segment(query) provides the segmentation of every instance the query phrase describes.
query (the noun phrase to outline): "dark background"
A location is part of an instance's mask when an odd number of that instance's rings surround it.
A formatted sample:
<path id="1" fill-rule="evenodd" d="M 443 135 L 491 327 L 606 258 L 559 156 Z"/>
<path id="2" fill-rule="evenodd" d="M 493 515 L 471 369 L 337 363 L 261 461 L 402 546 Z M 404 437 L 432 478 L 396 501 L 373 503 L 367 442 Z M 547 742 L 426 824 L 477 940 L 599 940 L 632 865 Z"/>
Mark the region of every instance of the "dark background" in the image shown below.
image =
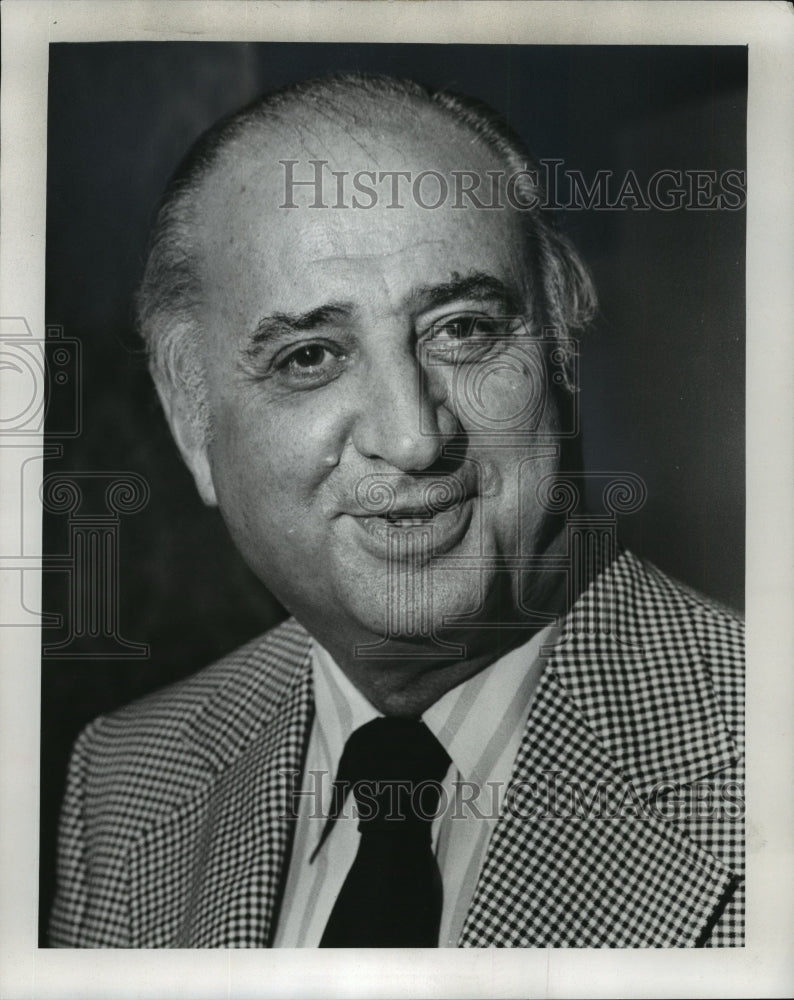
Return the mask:
<path id="1" fill-rule="evenodd" d="M 158 196 L 187 145 L 214 120 L 267 90 L 313 74 L 355 69 L 404 75 L 480 97 L 504 114 L 540 158 L 560 158 L 590 178 L 601 168 L 646 177 L 659 169 L 743 169 L 745 165 L 746 49 L 737 47 L 611 47 L 189 43 L 56 44 L 50 48 L 46 286 L 46 320 L 81 342 L 82 433 L 63 443 L 63 457 L 48 462 L 45 472 L 136 472 L 148 482 L 152 496 L 143 511 L 120 519 L 119 623 L 125 639 L 149 644 L 149 656 L 136 659 L 42 658 L 41 913 L 43 924 L 52 899 L 56 824 L 69 749 L 80 728 L 92 718 L 208 663 L 273 624 L 284 614 L 235 553 L 217 512 L 203 508 L 168 436 L 132 326 L 131 295 L 141 270 L 146 237 Z M 581 405 L 587 468 L 635 472 L 648 484 L 648 500 L 641 511 L 621 521 L 622 540 L 692 587 L 740 610 L 744 592 L 744 211 L 569 211 L 562 222 L 593 270 L 602 305 L 598 323 L 581 343 Z M 65 573 L 45 573 L 44 608 L 64 616 L 68 599 Z M 69 546 L 67 518 L 48 514 L 45 518 L 45 553 L 63 553 Z M 69 422 L 67 397 L 53 394 L 46 425 L 51 434 Z M 66 627 L 43 629 L 45 644 L 64 638 Z"/>

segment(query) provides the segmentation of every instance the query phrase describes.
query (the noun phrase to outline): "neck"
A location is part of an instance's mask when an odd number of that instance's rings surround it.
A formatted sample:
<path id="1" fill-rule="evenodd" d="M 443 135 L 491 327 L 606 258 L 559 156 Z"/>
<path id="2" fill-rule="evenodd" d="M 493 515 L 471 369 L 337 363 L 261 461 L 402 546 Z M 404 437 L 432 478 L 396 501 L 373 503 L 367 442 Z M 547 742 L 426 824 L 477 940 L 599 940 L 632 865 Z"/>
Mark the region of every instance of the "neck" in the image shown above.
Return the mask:
<path id="1" fill-rule="evenodd" d="M 512 649 L 529 640 L 533 632 L 529 630 L 500 630 L 494 630 L 494 637 L 489 644 L 490 648 L 476 655 L 463 658 L 446 658 L 423 656 L 419 651 L 410 658 L 370 658 L 338 663 L 342 670 L 374 707 L 387 716 L 418 717 L 450 690 L 477 674 Z"/>
<path id="2" fill-rule="evenodd" d="M 439 637 L 446 644 L 453 643 L 465 649 L 465 656 L 444 655 L 444 646 L 397 639 L 392 640 L 370 656 L 359 656 L 354 653 L 355 645 L 348 642 L 340 643 L 337 635 L 317 636 L 349 679 L 377 710 L 388 716 L 418 717 L 445 694 L 481 671 L 513 649 L 529 641 L 543 625 L 530 625 L 518 619 L 512 623 L 488 626 L 487 619 L 481 629 L 443 630 Z M 553 580 L 553 587 L 544 589 L 543 602 L 533 601 L 532 606 L 556 614 L 564 612 L 566 581 L 564 575 L 548 574 Z"/>

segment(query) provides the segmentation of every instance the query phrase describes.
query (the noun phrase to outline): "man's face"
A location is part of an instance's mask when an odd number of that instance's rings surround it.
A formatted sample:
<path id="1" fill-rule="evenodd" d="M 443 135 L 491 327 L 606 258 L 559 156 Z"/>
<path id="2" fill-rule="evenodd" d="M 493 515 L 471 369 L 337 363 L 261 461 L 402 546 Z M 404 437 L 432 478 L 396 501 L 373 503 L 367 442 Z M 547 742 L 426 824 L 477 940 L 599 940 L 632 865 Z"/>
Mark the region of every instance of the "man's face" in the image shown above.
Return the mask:
<path id="1" fill-rule="evenodd" d="M 320 123 L 302 138 L 249 136 L 215 171 L 204 187 L 200 233 L 205 248 L 203 321 L 208 399 L 214 433 L 206 450 L 210 479 L 197 476 L 205 499 L 217 501 L 235 542 L 255 572 L 305 625 L 332 648 L 395 631 L 420 642 L 431 628 L 441 635 L 451 615 L 502 621 L 513 619 L 527 576 L 497 569 L 495 557 L 533 554 L 548 545 L 547 518 L 535 500 L 535 486 L 557 466 L 548 441 L 556 420 L 551 398 L 540 408 L 538 333 L 527 319 L 535 291 L 525 267 L 519 222 L 513 211 L 452 207 L 453 197 L 436 210 L 415 205 L 405 181 L 400 208 L 388 208 L 387 186 L 374 208 L 310 208 L 315 191 L 294 188 L 295 208 L 285 208 L 283 159 L 295 159 L 294 178 L 313 176 L 309 159 L 327 159 L 324 199 L 330 205 L 338 199 L 330 169 L 354 174 L 361 170 L 442 171 L 499 169 L 499 163 L 433 112 L 422 112 L 405 128 L 383 121 L 377 135 L 363 129 L 353 138 Z M 426 204 L 438 195 L 431 183 L 421 191 Z"/>

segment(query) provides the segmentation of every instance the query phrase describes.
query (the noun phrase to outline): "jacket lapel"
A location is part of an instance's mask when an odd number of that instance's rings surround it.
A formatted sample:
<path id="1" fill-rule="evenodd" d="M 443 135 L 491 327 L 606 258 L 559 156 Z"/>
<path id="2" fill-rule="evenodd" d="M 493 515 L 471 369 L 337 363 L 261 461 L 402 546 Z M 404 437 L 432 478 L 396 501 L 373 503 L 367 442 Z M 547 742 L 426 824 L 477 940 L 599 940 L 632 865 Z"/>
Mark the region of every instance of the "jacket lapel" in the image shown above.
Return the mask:
<path id="1" fill-rule="evenodd" d="M 293 789 L 300 773 L 313 711 L 309 637 L 295 622 L 288 622 L 260 648 L 211 698 L 185 735 L 186 758 L 204 768 L 205 778 L 199 792 L 189 795 L 139 847 L 131 861 L 131 878 L 142 887 L 171 882 L 172 889 L 158 900 L 150 892 L 145 896 L 148 913 L 137 914 L 142 935 L 151 943 L 182 947 L 265 947 L 271 943 L 280 889 L 290 846 L 293 821 Z"/>
<path id="2" fill-rule="evenodd" d="M 736 884 L 735 874 L 670 819 L 671 800 L 682 786 L 729 767 L 738 757 L 712 688 L 708 665 L 700 658 L 696 638 L 688 631 L 691 614 L 675 588 L 624 552 L 583 596 L 565 623 L 535 698 L 514 770 L 505 812 L 495 829 L 459 944 L 466 946 L 597 947 L 650 947 L 693 946 L 702 938 L 714 913 Z M 596 633 L 571 628 L 572 621 L 609 622 L 609 628 Z"/>

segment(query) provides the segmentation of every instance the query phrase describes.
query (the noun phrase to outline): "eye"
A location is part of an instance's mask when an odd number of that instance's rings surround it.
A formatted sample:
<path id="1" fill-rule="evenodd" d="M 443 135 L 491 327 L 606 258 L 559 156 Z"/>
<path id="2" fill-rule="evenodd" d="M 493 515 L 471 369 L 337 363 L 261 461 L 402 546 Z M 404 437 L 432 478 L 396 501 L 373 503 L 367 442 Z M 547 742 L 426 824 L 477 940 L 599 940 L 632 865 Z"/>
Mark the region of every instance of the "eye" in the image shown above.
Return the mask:
<path id="1" fill-rule="evenodd" d="M 487 315 L 467 314 L 460 314 L 435 323 L 431 328 L 430 333 L 433 340 L 453 340 L 462 341 L 477 337 L 483 338 L 492 337 L 500 333 L 503 325 L 501 321 Z"/>
<path id="2" fill-rule="evenodd" d="M 441 319 L 431 325 L 423 341 L 432 363 L 451 364 L 470 364 L 478 361 L 500 347 L 511 334 L 514 327 L 521 322 L 520 317 L 497 317 L 484 313 L 461 312 Z"/>
<path id="3" fill-rule="evenodd" d="M 289 384 L 297 386 L 304 385 L 311 387 L 324 384 L 339 375 L 347 354 L 338 346 L 319 342 L 308 342 L 286 350 L 275 361 L 274 368 L 278 375 Z"/>
<path id="4" fill-rule="evenodd" d="M 282 363 L 286 367 L 291 367 L 294 369 L 303 370 L 315 368 L 321 365 L 330 353 L 326 347 L 320 344 L 310 344 L 300 348 L 289 355 Z"/>

